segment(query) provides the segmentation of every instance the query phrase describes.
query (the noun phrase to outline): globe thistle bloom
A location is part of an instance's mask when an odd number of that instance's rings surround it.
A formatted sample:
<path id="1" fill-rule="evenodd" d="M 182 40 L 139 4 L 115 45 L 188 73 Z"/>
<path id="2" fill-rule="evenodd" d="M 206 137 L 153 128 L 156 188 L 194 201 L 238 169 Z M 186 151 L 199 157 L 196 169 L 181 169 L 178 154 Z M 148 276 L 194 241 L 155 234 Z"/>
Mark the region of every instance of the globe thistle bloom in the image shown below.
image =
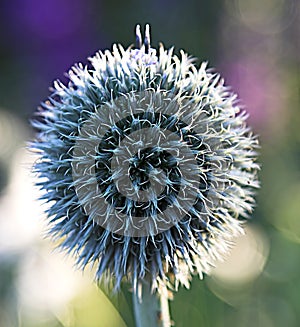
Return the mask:
<path id="1" fill-rule="evenodd" d="M 40 178 L 38 184 L 45 192 L 42 198 L 51 204 L 47 213 L 50 226 L 50 234 L 61 240 L 61 246 L 69 252 L 75 254 L 79 266 L 83 268 L 90 263 L 96 267 L 96 279 L 108 277 L 118 289 L 123 278 L 132 282 L 135 289 L 139 281 L 145 279 L 150 280 L 153 290 L 166 285 L 172 287 L 182 283 L 187 286 L 192 275 L 207 273 L 213 260 L 222 257 L 233 237 L 242 233 L 242 219 L 248 216 L 254 205 L 254 190 L 258 187 L 256 158 L 257 140 L 245 123 L 247 116 L 239 107 L 236 95 L 231 92 L 219 75 L 208 69 L 206 62 L 196 68 L 193 58 L 181 51 L 179 57 L 161 45 L 158 51 L 150 46 L 149 26 L 146 27 L 144 42 L 137 26 L 137 47 L 124 49 L 121 45 L 113 45 L 112 51 L 100 51 L 90 59 L 91 67 L 75 64 L 68 73 L 69 81 L 67 86 L 55 80 L 52 94 L 37 113 L 37 119 L 32 123 L 38 130 L 37 137 L 31 146 L 41 155 L 34 167 Z"/>

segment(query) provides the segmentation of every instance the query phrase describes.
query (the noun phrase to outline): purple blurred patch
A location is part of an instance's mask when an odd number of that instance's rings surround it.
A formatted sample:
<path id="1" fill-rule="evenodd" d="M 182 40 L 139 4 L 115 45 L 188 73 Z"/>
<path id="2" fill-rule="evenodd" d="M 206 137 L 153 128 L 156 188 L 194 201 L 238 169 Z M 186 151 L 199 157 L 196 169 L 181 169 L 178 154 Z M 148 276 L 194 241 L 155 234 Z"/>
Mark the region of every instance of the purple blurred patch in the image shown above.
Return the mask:
<path id="1" fill-rule="evenodd" d="M 241 105 L 244 105 L 247 111 L 250 115 L 249 120 L 257 129 L 262 129 L 277 117 L 279 112 L 283 105 L 282 96 L 282 92 L 280 92 L 280 87 L 278 71 L 273 69 L 266 63 L 262 61 L 258 62 L 257 58 L 244 58 L 236 62 L 227 63 L 223 71 L 226 78 L 226 84 L 231 86 L 234 91 L 238 94 L 241 101 Z"/>
<path id="2" fill-rule="evenodd" d="M 13 3 L 14 7 L 15 18 L 19 21 L 21 25 L 25 27 L 30 34 L 34 37 L 51 40 L 53 39 L 57 40 L 62 39 L 73 34 L 80 29 L 83 20 L 84 4 L 88 1 L 74 0 L 66 0 L 62 1 L 58 0 L 45 1 L 33 0 L 20 0 Z"/>
<path id="3" fill-rule="evenodd" d="M 5 20 L 5 25 L 9 32 L 6 36 L 5 41 L 5 46 L 10 49 L 15 62 L 22 70 L 22 75 L 18 81 L 23 89 L 24 95 L 25 107 L 36 104 L 38 99 L 42 98 L 48 94 L 48 87 L 54 79 L 59 78 L 65 81 L 64 74 L 70 67 L 74 63 L 80 61 L 86 62 L 86 58 L 94 53 L 101 45 L 101 35 L 96 38 L 93 33 L 96 29 L 94 25 L 93 12 L 94 4 L 94 0 L 66 0 L 62 1 L 58 0 L 16 0 L 9 2 L 5 2 L 5 6 L 0 16 Z"/>

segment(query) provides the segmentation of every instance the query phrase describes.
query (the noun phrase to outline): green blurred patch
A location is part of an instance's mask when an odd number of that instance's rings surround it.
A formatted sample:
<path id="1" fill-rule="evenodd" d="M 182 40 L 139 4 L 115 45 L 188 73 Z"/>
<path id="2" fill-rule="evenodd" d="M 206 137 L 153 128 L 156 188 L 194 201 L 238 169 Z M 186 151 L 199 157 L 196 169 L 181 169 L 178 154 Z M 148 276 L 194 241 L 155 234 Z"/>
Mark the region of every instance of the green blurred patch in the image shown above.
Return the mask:
<path id="1" fill-rule="evenodd" d="M 285 188 L 277 204 L 277 209 L 274 213 L 272 221 L 275 227 L 283 233 L 287 238 L 296 243 L 300 243 L 300 184 L 292 184 Z"/>
<path id="2" fill-rule="evenodd" d="M 71 323 L 64 326 L 69 327 L 127 327 L 116 309 L 103 292 L 96 286 L 95 286 L 82 293 L 78 295 L 72 303 L 71 313 L 72 315 L 71 319 Z"/>

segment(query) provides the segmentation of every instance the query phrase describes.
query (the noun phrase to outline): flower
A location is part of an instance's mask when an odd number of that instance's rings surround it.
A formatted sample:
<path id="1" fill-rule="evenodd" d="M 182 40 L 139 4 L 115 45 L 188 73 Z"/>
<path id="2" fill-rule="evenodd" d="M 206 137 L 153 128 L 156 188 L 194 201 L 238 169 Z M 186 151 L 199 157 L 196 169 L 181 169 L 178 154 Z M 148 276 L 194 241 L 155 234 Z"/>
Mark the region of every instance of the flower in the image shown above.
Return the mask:
<path id="1" fill-rule="evenodd" d="M 257 177 L 258 165 L 256 161 L 258 142 L 245 123 L 247 115 L 240 110 L 236 99 L 219 75 L 206 68 L 208 63 L 201 63 L 199 70 L 194 64 L 194 59 L 181 51 L 181 58 L 173 53 L 173 48 L 167 50 L 161 45 L 158 52 L 150 46 L 150 32 L 147 24 L 143 43 L 139 25 L 136 31 L 138 47 L 125 49 L 120 45 L 114 45 L 112 51 L 97 52 L 91 59 L 91 68 L 77 63 L 69 72 L 69 85 L 64 85 L 59 81 L 55 81 L 53 92 L 37 113 L 37 119 L 32 123 L 39 132 L 31 147 L 40 154 L 35 166 L 39 179 L 38 185 L 46 192 L 41 198 L 52 204 L 47 212 L 50 226 L 50 234 L 61 240 L 61 247 L 76 255 L 79 266 L 83 268 L 90 263 L 96 266 L 96 279 L 109 278 L 118 289 L 123 278 L 132 282 L 135 290 L 142 279 L 151 280 L 152 289 L 158 289 L 162 286 L 176 287 L 181 283 L 187 286 L 192 275 L 197 273 L 201 276 L 208 271 L 213 260 L 222 257 L 233 237 L 242 233 L 242 218 L 248 216 L 254 205 L 254 190 L 259 186 Z"/>

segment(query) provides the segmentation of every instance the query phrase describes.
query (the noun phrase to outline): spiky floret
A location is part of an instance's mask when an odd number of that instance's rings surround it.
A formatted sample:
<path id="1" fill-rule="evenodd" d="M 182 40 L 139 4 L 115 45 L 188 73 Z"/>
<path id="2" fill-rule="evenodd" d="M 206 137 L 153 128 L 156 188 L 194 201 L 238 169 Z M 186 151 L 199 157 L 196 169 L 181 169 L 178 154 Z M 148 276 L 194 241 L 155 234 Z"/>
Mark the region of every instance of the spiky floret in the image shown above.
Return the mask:
<path id="1" fill-rule="evenodd" d="M 151 48 L 148 34 L 143 45 L 138 30 L 137 35 L 138 49 L 125 49 L 120 45 L 113 45 L 112 51 L 100 51 L 90 59 L 91 67 L 75 64 L 68 73 L 69 83 L 65 86 L 59 81 L 54 82 L 53 93 L 36 114 L 40 117 L 32 123 L 38 130 L 37 137 L 32 146 L 41 156 L 35 165 L 35 170 L 40 178 L 38 184 L 45 192 L 42 198 L 51 204 L 47 212 L 50 226 L 50 234 L 62 240 L 61 246 L 77 256 L 78 265 L 83 268 L 90 263 L 97 267 L 96 278 L 113 278 L 117 290 L 123 278 L 132 282 L 135 288 L 139 280 L 149 278 L 154 289 L 159 285 L 177 285 L 181 282 L 187 286 L 192 274 L 207 272 L 213 259 L 221 257 L 226 250 L 231 239 L 242 232 L 242 217 L 247 217 L 254 205 L 254 189 L 258 187 L 257 174 L 259 167 L 256 161 L 257 140 L 246 125 L 246 115 L 239 107 L 235 96 L 224 84 L 220 76 L 207 69 L 207 63 L 202 63 L 199 69 L 193 64 L 194 60 L 181 50 L 179 57 L 173 53 L 173 48 L 166 50 L 161 44 L 157 55 L 155 49 Z M 141 152 L 132 154 L 128 172 L 131 182 L 136 190 L 146 189 L 151 171 L 158 168 L 164 171 L 166 186 L 159 199 L 151 198 L 147 205 L 137 205 L 137 201 L 120 196 L 114 185 L 117 173 L 112 171 L 111 163 L 121 141 L 132 133 L 149 126 L 176 134 L 178 138 L 172 144 L 172 149 L 190 148 L 195 157 L 195 164 L 192 168 L 194 179 L 199 187 L 193 190 L 194 202 L 172 226 L 160 232 L 139 236 L 115 232 L 112 212 L 121 212 L 131 220 L 134 215 L 143 216 L 155 222 L 158 213 L 170 206 L 183 210 L 178 197 L 182 185 L 194 182 L 184 178 L 180 169 L 179 159 L 170 154 L 171 148 L 164 148 L 164 143 L 159 140 L 156 148 L 149 146 L 144 142 Z M 74 164 L 85 163 L 85 157 L 75 157 L 74 152 L 78 139 L 82 139 L 81 131 L 86 123 L 107 104 L 114 113 L 118 99 L 125 98 L 129 107 L 137 103 L 136 97 L 142 93 L 150 98 L 148 106 L 156 100 L 175 104 L 179 111 L 157 114 L 161 109 L 156 103 L 156 111 L 151 113 L 146 110 L 119 121 L 113 120 L 110 114 L 99 122 L 108 129 L 93 158 L 101 198 L 107 202 L 106 213 L 111 222 L 107 229 L 97 220 L 93 212 L 86 211 L 76 189 L 78 180 L 74 178 Z M 84 179 L 88 184 L 91 172 L 86 170 Z M 96 132 L 90 138 L 98 137 Z"/>

